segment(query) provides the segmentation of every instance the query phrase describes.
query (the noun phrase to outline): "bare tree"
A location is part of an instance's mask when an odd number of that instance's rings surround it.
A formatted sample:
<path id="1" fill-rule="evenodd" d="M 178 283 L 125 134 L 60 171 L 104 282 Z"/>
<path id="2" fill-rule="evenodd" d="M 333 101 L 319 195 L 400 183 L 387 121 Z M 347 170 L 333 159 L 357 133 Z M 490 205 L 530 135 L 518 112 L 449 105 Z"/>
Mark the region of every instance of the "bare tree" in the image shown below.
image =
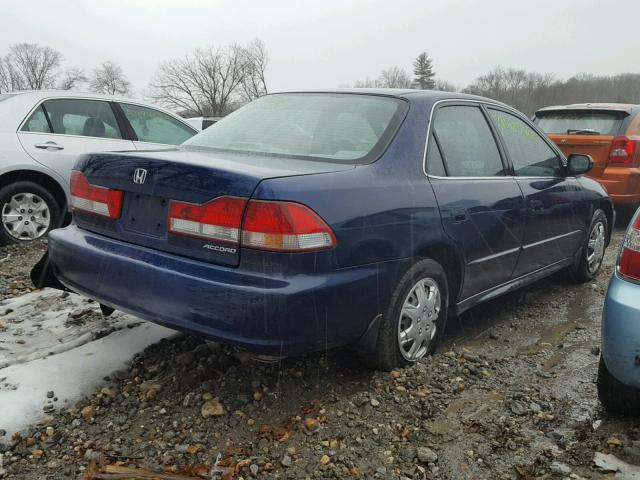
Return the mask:
<path id="1" fill-rule="evenodd" d="M 4 59 L 3 76 L 13 90 L 24 89 L 35 89 L 35 90 L 53 87 L 58 73 L 58 69 L 63 59 L 62 55 L 57 51 L 49 47 L 30 43 L 22 43 L 9 46 L 9 52 Z"/>
<path id="2" fill-rule="evenodd" d="M 354 85 L 355 88 L 374 88 L 379 87 L 377 80 L 371 79 L 368 77 L 363 80 L 356 81 Z"/>
<path id="3" fill-rule="evenodd" d="M 265 74 L 268 63 L 268 57 L 265 43 L 261 40 L 256 38 L 245 49 L 245 72 L 243 80 L 241 84 L 242 90 L 242 95 L 246 101 L 250 101 L 267 93 L 267 88 Z"/>
<path id="4" fill-rule="evenodd" d="M 382 71 L 378 81 L 378 85 L 384 88 L 411 88 L 412 82 L 410 75 L 403 69 L 397 66 L 394 66 Z"/>
<path id="5" fill-rule="evenodd" d="M 12 73 L 10 64 L 6 62 L 4 57 L 0 57 L 0 93 L 10 92 L 10 91 L 14 90 L 14 86 Z"/>
<path id="6" fill-rule="evenodd" d="M 58 83 L 57 88 L 63 90 L 71 90 L 79 88 L 83 84 L 88 80 L 85 74 L 83 69 L 74 67 L 68 69 L 63 73 L 62 77 Z"/>
<path id="7" fill-rule="evenodd" d="M 95 92 L 100 93 L 113 95 L 117 94 L 124 95 L 131 93 L 131 86 L 119 65 L 111 61 L 103 62 L 98 68 L 93 70 L 90 80 L 90 89 Z"/>
<path id="8" fill-rule="evenodd" d="M 543 106 L 558 104 L 565 104 L 591 102 L 609 102 L 638 103 L 640 96 L 640 74 L 621 74 L 613 76 L 598 76 L 587 73 L 578 74 L 565 81 L 557 79 L 553 74 L 543 74 L 516 69 L 496 67 L 488 73 L 477 78 L 475 82 L 468 86 L 464 91 L 492 98 L 509 104 L 530 115 Z"/>
<path id="9" fill-rule="evenodd" d="M 454 84 L 446 80 L 437 78 L 434 80 L 434 84 L 433 88 L 434 90 L 451 92 L 455 92 L 459 90 Z"/>
<path id="10" fill-rule="evenodd" d="M 227 114 L 237 103 L 238 98 L 259 95 L 266 91 L 266 82 L 264 82 L 264 69 L 266 69 L 266 50 L 263 43 L 255 40 L 250 49 L 234 44 L 226 47 L 199 49 L 181 59 L 174 59 L 161 64 L 150 86 L 150 98 L 168 107 L 180 110 L 190 114 L 219 116 Z M 249 81 L 246 76 L 254 75 L 253 80 Z M 256 67 L 257 57 L 261 63 Z"/>

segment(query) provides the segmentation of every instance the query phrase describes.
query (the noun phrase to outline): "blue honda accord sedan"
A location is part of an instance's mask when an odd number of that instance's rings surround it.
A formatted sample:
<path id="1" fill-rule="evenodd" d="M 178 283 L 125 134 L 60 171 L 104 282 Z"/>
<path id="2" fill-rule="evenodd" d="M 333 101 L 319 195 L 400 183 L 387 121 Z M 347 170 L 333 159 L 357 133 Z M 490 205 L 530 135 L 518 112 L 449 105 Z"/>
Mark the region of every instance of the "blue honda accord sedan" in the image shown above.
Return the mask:
<path id="1" fill-rule="evenodd" d="M 640 209 L 638 209 L 633 218 L 625 235 L 618 259 L 616 270 L 611 280 L 605 302 L 602 321 L 602 348 L 598 373 L 598 395 L 605 408 L 613 413 L 627 413 L 637 415 L 640 410 Z"/>
<path id="2" fill-rule="evenodd" d="M 108 309 L 115 308 L 176 329 L 194 332 L 268 355 L 293 355 L 345 345 L 356 347 L 370 363 L 385 370 L 409 364 L 434 351 L 449 316 L 566 268 L 577 281 L 587 281 L 597 274 L 609 239 L 614 212 L 609 196 L 598 183 L 580 175 L 591 169 L 591 157 L 574 154 L 567 159 L 524 115 L 503 104 L 475 96 L 430 91 L 373 89 L 367 90 L 270 94 L 250 103 L 174 149 L 158 152 L 88 154 L 78 159 L 71 180 L 73 224 L 51 233 L 49 247 L 51 271 L 64 286 L 98 301 Z"/>

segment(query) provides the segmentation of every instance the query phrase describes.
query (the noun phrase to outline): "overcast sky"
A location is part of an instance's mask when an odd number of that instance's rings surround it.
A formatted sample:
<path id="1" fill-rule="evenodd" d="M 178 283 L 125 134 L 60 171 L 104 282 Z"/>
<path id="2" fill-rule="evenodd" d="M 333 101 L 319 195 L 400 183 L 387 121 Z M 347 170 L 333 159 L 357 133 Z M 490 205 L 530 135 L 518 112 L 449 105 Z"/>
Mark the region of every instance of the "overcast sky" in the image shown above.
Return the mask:
<path id="1" fill-rule="evenodd" d="M 462 87 L 497 65 L 553 73 L 563 78 L 582 72 L 605 74 L 640 71 L 638 51 L 640 0 L 623 0 L 608 4 L 594 0 L 539 0 L 527 2 L 510 0 L 322 0 L 318 1 L 290 0 L 0 0 L 0 54 L 12 43 L 35 42 L 48 45 L 63 53 L 66 66 L 80 66 L 89 70 L 102 61 L 113 60 L 121 65 L 138 93 L 143 92 L 160 62 L 183 54 L 201 46 L 245 43 L 258 36 L 265 42 L 270 56 L 267 78 L 270 91 L 346 86 L 366 77 L 375 78 L 382 69 L 395 65 L 411 70 L 413 58 L 425 50 L 433 59 L 437 76 Z"/>

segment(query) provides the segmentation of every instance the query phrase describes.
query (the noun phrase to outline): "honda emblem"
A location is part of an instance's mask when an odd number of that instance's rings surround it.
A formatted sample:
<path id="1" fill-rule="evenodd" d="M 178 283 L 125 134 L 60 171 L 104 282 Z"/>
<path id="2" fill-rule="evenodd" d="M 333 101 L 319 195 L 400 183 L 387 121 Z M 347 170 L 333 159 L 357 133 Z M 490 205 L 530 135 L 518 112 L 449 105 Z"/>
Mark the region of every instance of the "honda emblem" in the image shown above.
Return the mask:
<path id="1" fill-rule="evenodd" d="M 133 179 L 134 183 L 139 184 L 144 184 L 145 181 L 147 176 L 147 170 L 142 168 L 137 168 L 136 170 L 135 168 Z"/>

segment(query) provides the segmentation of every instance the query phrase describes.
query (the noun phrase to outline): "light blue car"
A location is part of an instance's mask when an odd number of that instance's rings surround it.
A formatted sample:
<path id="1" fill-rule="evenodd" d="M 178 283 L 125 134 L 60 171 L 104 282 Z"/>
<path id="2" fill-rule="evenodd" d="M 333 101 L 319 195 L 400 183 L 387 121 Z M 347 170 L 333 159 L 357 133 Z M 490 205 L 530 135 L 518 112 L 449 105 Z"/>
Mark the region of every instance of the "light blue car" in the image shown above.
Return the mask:
<path id="1" fill-rule="evenodd" d="M 602 351 L 598 373 L 598 395 L 605 409 L 613 413 L 632 414 L 640 414 L 640 398 L 640 207 L 636 212 L 625 235 L 617 264 L 616 271 L 610 283 L 603 313 L 602 330 Z"/>

